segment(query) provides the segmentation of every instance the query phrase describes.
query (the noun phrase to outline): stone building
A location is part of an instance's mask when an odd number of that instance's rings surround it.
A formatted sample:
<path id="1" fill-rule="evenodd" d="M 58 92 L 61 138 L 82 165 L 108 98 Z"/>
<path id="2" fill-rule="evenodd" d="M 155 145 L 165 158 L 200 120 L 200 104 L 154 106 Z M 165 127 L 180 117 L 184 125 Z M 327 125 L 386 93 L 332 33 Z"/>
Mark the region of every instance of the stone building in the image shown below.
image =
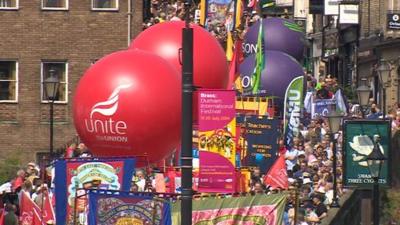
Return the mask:
<path id="1" fill-rule="evenodd" d="M 96 0 L 82 1 L 60 0 L 0 0 L 0 146 L 0 158 L 6 161 L 9 156 L 19 157 L 22 162 L 38 160 L 38 156 L 49 151 L 49 105 L 43 94 L 43 80 L 48 77 L 51 69 L 55 70 L 61 82 L 54 108 L 54 137 L 56 149 L 62 146 L 75 138 L 76 134 L 72 119 L 72 103 L 74 91 L 80 78 L 91 64 L 105 55 L 115 51 L 127 48 L 130 40 L 142 30 L 142 1 L 130 0 Z"/>

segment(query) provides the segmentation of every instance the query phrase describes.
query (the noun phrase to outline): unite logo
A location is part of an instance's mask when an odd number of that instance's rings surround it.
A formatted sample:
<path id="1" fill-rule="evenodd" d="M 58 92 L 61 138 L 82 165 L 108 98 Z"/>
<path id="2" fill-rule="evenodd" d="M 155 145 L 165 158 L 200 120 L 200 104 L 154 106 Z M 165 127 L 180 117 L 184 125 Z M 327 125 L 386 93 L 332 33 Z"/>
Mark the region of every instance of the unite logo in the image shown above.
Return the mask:
<path id="1" fill-rule="evenodd" d="M 108 136 L 111 135 L 126 135 L 127 126 L 126 122 L 122 121 L 115 121 L 110 117 L 114 115 L 118 108 L 119 102 L 119 95 L 122 90 L 132 86 L 131 82 L 127 84 L 123 84 L 116 87 L 112 93 L 106 101 L 99 102 L 92 107 L 90 114 L 90 118 L 85 120 L 85 127 L 88 132 L 98 134 L 95 139 L 106 141 L 110 141 L 127 142 L 127 137 L 115 136 Z M 96 119 L 95 116 L 97 114 L 109 117 L 108 119 Z"/>

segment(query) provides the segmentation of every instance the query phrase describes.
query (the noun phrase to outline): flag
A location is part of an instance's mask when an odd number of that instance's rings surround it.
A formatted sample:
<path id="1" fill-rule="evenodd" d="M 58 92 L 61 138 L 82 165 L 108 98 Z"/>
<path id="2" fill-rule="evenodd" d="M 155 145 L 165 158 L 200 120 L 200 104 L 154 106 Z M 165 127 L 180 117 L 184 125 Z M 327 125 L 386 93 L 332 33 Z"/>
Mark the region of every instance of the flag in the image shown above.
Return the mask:
<path id="1" fill-rule="evenodd" d="M 240 40 L 236 40 L 233 53 L 232 60 L 230 63 L 229 73 L 229 77 L 228 82 L 227 89 L 232 89 L 233 85 L 235 82 L 238 76 L 238 66 L 243 60 L 243 54 L 241 46 L 242 45 L 242 41 Z"/>
<path id="2" fill-rule="evenodd" d="M 347 109 L 346 102 L 342 93 L 341 89 L 338 89 L 335 94 L 334 97 L 336 100 L 336 108 L 340 110 L 340 111 L 344 113 L 345 117 L 347 114 Z"/>
<path id="3" fill-rule="evenodd" d="M 42 225 L 44 224 L 42 220 L 40 214 L 39 216 L 39 212 L 36 211 L 38 210 L 33 209 L 33 216 L 32 225 Z"/>
<path id="4" fill-rule="evenodd" d="M 286 165 L 284 155 L 282 154 L 275 162 L 273 166 L 270 169 L 264 178 L 264 183 L 272 188 L 276 189 L 278 188 L 283 189 L 287 189 L 289 184 L 288 183 L 288 177 L 286 169 Z"/>
<path id="5" fill-rule="evenodd" d="M 247 6 L 247 7 L 252 8 L 254 8 L 256 5 L 257 0 L 250 0 Z"/>
<path id="6" fill-rule="evenodd" d="M 258 34 L 256 51 L 255 64 L 254 71 L 252 76 L 254 83 L 252 90 L 253 94 L 257 94 L 259 90 L 260 83 L 262 70 L 264 69 L 264 61 L 263 42 L 264 31 L 263 28 L 263 20 L 262 17 L 259 21 L 259 30 Z"/>
<path id="7" fill-rule="evenodd" d="M 43 216 L 43 221 L 46 222 L 52 220 L 54 221 L 55 219 L 55 215 L 54 210 L 52 204 L 52 200 L 49 195 L 48 192 L 45 196 L 44 202 L 42 210 Z"/>
<path id="8" fill-rule="evenodd" d="M 298 77 L 294 78 L 291 82 L 287 88 L 284 99 L 285 103 L 284 108 L 284 133 L 285 137 L 284 141 L 286 146 L 290 146 L 292 142 L 294 137 L 297 137 L 300 133 L 300 122 L 302 109 L 303 105 L 303 101 L 304 77 L 299 75 Z"/>
<path id="9" fill-rule="evenodd" d="M 28 194 L 24 192 L 21 194 L 20 205 L 20 216 L 19 221 L 20 219 L 20 224 L 25 225 L 34 225 L 38 224 L 33 222 L 35 222 L 34 219 L 35 214 L 34 211 L 40 212 L 42 210 L 40 210 L 39 206 L 36 205 L 28 195 Z"/>
<path id="10" fill-rule="evenodd" d="M 226 53 L 227 61 L 232 61 L 233 59 L 233 54 L 234 56 L 233 50 L 233 46 L 234 48 L 233 43 L 232 32 L 230 31 L 227 32 L 227 36 Z"/>
<path id="11" fill-rule="evenodd" d="M 4 225 L 4 215 L 5 217 L 4 213 L 5 215 L 5 210 L 4 209 L 0 211 L 0 225 Z"/>
<path id="12" fill-rule="evenodd" d="M 241 24 L 243 13 L 243 0 L 238 0 L 236 1 L 236 5 L 235 22 L 235 28 L 239 28 Z"/>

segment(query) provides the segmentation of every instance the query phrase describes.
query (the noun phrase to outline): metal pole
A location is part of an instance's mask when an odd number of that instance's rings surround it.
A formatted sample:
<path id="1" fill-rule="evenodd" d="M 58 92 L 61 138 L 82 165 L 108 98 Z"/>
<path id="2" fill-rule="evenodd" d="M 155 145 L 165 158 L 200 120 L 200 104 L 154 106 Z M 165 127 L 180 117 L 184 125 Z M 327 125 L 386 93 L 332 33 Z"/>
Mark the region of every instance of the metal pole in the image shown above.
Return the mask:
<path id="1" fill-rule="evenodd" d="M 50 100 L 50 164 L 53 159 L 53 120 L 54 112 L 53 108 L 54 104 L 54 100 Z"/>
<path id="2" fill-rule="evenodd" d="M 386 90 L 384 86 L 385 84 L 382 83 L 381 86 L 382 84 L 383 98 L 383 120 L 387 119 L 385 118 L 386 116 Z"/>
<path id="3" fill-rule="evenodd" d="M 190 26 L 190 11 L 191 1 L 187 0 L 185 3 L 186 14 L 185 27 L 182 32 L 182 118 L 181 161 L 182 179 L 181 224 L 184 225 L 192 225 L 192 147 L 192 107 L 193 85 L 193 30 Z"/>
<path id="4" fill-rule="evenodd" d="M 373 195 L 373 202 L 374 200 L 373 209 L 373 225 L 379 225 L 380 220 L 379 209 L 379 182 L 378 184 L 379 179 L 377 176 L 375 179 L 374 177 Z"/>
<path id="5" fill-rule="evenodd" d="M 337 156 L 336 141 L 334 138 L 334 133 L 331 133 L 332 148 L 333 158 L 333 197 L 331 207 L 338 208 L 340 207 L 338 200 L 337 193 L 337 172 L 336 174 L 337 166 Z"/>

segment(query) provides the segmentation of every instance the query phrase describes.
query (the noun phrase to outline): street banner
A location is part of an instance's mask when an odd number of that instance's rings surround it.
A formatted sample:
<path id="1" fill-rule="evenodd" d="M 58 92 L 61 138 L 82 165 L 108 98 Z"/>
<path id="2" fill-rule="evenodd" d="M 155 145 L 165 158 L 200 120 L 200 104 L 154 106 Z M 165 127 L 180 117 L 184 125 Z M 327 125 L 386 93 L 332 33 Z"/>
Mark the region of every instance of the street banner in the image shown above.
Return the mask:
<path id="1" fill-rule="evenodd" d="M 193 201 L 192 224 L 195 225 L 220 224 L 240 224 L 263 225 L 282 224 L 284 211 L 286 202 L 286 194 L 271 194 L 273 195 L 255 194 L 257 195 L 243 197 L 215 198 L 211 197 Z M 180 215 L 181 201 L 180 200 L 171 204 L 172 218 L 172 224 L 181 224 Z"/>
<path id="2" fill-rule="evenodd" d="M 106 191 L 102 190 L 96 191 L 94 190 L 89 192 L 89 202 L 88 225 L 121 225 L 125 224 L 140 225 L 171 225 L 171 215 L 170 206 L 168 202 L 164 200 L 156 198 L 150 195 L 144 195 L 114 191 Z"/>
<path id="3" fill-rule="evenodd" d="M 333 111 L 337 110 L 336 109 L 336 100 L 334 99 L 317 99 L 313 101 L 312 106 L 311 114 L 313 119 L 318 118 L 324 117 L 328 115 Z"/>
<path id="4" fill-rule="evenodd" d="M 277 119 L 271 119 L 265 116 L 250 115 L 252 116 L 246 116 L 246 125 L 245 138 L 247 145 L 247 153 L 243 153 L 247 156 L 244 159 L 243 164 L 244 166 L 255 167 L 259 167 L 262 172 L 266 173 L 273 164 L 277 157 L 278 143 L 278 139 L 280 135 L 279 128 L 280 121 Z"/>
<path id="5" fill-rule="evenodd" d="M 381 151 L 388 160 L 385 161 L 382 167 L 380 175 L 379 184 L 385 186 L 390 186 L 391 179 L 390 174 L 391 157 L 390 156 L 391 134 L 390 121 L 376 120 L 356 120 L 352 121 L 345 121 L 344 126 L 343 154 L 344 172 L 343 178 L 345 186 L 373 186 L 374 181 L 370 174 L 366 160 L 368 155 L 372 152 L 374 145 L 377 145 Z"/>
<path id="6" fill-rule="evenodd" d="M 56 161 L 55 166 L 55 177 L 54 181 L 55 185 L 56 211 L 56 215 L 57 225 L 71 224 L 73 220 L 75 196 L 86 192 L 83 190 L 78 192 L 78 189 L 93 189 L 91 188 L 100 189 L 115 190 L 130 191 L 131 183 L 136 160 L 132 158 L 98 158 L 94 159 L 86 158 L 87 159 L 81 158 L 79 159 L 65 159 Z M 83 197 L 78 199 L 76 207 L 75 207 L 78 213 L 83 213 L 87 204 L 87 199 Z"/>
<path id="7" fill-rule="evenodd" d="M 199 151 L 200 164 L 199 173 L 199 191 L 210 192 L 232 192 L 235 188 L 235 183 L 230 183 L 235 181 L 234 169 L 236 161 L 236 128 L 235 91 L 231 90 L 207 90 L 203 89 L 198 91 L 198 103 Z M 223 178 L 214 170 L 218 171 L 223 168 Z M 226 177 L 228 173 L 232 177 Z M 226 180 L 230 181 L 227 185 Z M 211 161 L 215 164 L 210 164 Z M 221 185 L 225 186 L 222 189 Z"/>
<path id="8" fill-rule="evenodd" d="M 303 100 L 304 80 L 304 76 L 300 76 L 293 79 L 287 88 L 285 94 L 284 117 L 284 128 L 285 142 L 286 146 L 290 146 L 293 140 L 293 138 L 298 136 L 300 132 L 300 127 L 301 114 L 303 106 Z"/>

